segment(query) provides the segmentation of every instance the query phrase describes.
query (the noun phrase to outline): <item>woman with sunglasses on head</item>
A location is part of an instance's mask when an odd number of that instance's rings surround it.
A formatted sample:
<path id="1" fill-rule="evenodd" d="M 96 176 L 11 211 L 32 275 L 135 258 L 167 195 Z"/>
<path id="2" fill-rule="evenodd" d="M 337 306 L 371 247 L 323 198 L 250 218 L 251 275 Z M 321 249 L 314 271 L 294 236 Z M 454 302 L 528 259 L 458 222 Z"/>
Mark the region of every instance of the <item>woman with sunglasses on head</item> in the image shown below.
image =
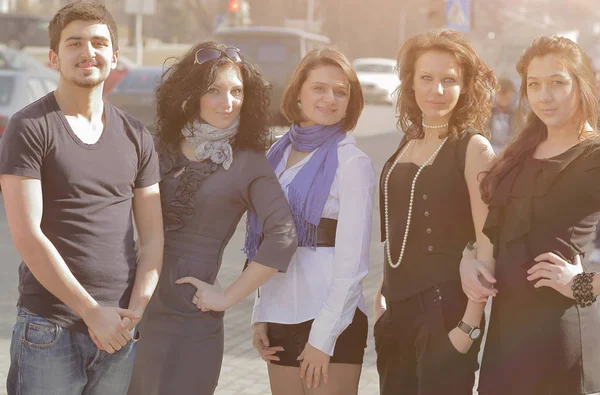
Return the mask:
<path id="1" fill-rule="evenodd" d="M 165 231 L 164 262 L 158 285 L 140 325 L 140 337 L 129 395 L 209 395 L 215 392 L 223 356 L 223 312 L 238 303 L 278 271 L 284 272 L 297 246 L 297 239 L 290 209 L 276 177 L 264 154 L 270 139 L 267 118 L 269 104 L 267 83 L 262 79 L 255 66 L 248 62 L 238 49 L 210 42 L 196 45 L 179 61 L 167 70 L 157 91 L 157 130 L 156 146 L 159 156 L 161 175 L 161 193 Z M 249 264 L 234 283 L 224 290 L 216 282 L 223 251 L 232 236 L 241 217 L 246 210 L 253 212 L 262 230 L 262 243 Z"/>
<path id="2" fill-rule="evenodd" d="M 401 84 L 398 103 L 399 125 L 406 133 L 398 148 L 383 167 L 380 184 L 381 233 L 384 243 L 384 267 L 382 281 L 375 300 L 375 319 L 374 332 L 381 394 L 431 395 L 435 394 L 472 395 L 483 326 L 482 319 L 485 301 L 469 302 L 461 287 L 459 267 L 463 251 L 469 242 L 477 241 L 476 256 L 489 265 L 493 263 L 491 242 L 481 231 L 488 211 L 479 193 L 479 175 L 489 169 L 494 158 L 490 142 L 478 133 L 486 127 L 491 111 L 496 80 L 491 70 L 476 54 L 468 41 L 457 32 L 442 30 L 415 36 L 403 45 L 398 55 Z"/>
<path id="3" fill-rule="evenodd" d="M 356 125 L 364 104 L 359 81 L 347 58 L 337 50 L 325 48 L 310 51 L 297 67 L 282 98 L 282 112 L 292 124 L 290 130 L 272 147 L 267 156 L 287 194 L 298 232 L 299 246 L 285 275 L 277 274 L 259 288 L 253 315 L 254 345 L 268 365 L 271 390 L 274 395 L 332 394 L 349 395 L 357 393 L 368 329 L 361 283 L 368 271 L 375 174 L 370 158 L 357 148 L 355 138 L 349 135 Z M 260 232 L 254 215 L 249 215 L 249 252 L 253 251 Z"/>
<path id="4" fill-rule="evenodd" d="M 574 395 L 600 393 L 600 303 L 594 303 L 598 290 L 597 275 L 586 273 L 580 257 L 592 241 L 595 227 L 600 217 L 600 138 L 597 130 L 599 113 L 598 94 L 590 60 L 577 44 L 563 37 L 539 37 L 527 48 L 517 64 L 517 71 L 521 77 L 520 100 L 517 114 L 524 124 L 516 137 L 481 183 L 482 194 L 489 203 L 489 214 L 483 230 L 494 243 L 496 287 L 498 292 L 493 302 L 489 327 L 479 380 L 479 393 L 483 395 Z M 465 287 L 478 286 L 478 260 L 464 260 Z M 474 287 L 471 291 L 475 298 L 480 296 Z"/>

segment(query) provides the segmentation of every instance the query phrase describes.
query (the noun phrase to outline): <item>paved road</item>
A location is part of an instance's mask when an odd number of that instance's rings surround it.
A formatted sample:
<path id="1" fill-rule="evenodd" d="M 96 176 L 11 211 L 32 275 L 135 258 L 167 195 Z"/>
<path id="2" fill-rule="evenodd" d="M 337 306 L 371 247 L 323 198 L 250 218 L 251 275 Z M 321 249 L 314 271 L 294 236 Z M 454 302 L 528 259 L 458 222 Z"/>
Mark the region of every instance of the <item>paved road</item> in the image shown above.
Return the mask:
<path id="1" fill-rule="evenodd" d="M 251 344 L 251 333 L 249 325 L 253 301 L 250 297 L 242 303 L 226 313 L 225 320 L 225 354 L 223 368 L 217 395 L 248 394 L 270 394 L 265 364 L 258 357 Z M 17 294 L 17 268 L 20 260 L 12 244 L 6 221 L 3 201 L 0 194 L 0 395 L 6 395 L 4 387 L 9 363 L 8 350 L 14 317 Z M 394 108 L 386 106 L 367 106 L 354 133 L 358 140 L 359 146 L 372 158 L 378 172 L 399 141 L 401 136 L 395 129 Z M 240 250 L 243 244 L 244 225 L 242 221 L 224 255 L 223 266 L 219 275 L 219 282 L 224 285 L 231 283 L 239 274 L 244 260 Z M 371 270 L 364 284 L 367 306 L 371 306 L 381 273 L 382 251 L 379 241 L 379 218 L 375 214 L 373 224 L 371 262 Z M 361 382 L 360 395 L 374 395 L 378 393 L 378 385 L 375 365 L 373 340 L 370 334 Z M 373 213 L 379 212 L 377 203 Z"/>

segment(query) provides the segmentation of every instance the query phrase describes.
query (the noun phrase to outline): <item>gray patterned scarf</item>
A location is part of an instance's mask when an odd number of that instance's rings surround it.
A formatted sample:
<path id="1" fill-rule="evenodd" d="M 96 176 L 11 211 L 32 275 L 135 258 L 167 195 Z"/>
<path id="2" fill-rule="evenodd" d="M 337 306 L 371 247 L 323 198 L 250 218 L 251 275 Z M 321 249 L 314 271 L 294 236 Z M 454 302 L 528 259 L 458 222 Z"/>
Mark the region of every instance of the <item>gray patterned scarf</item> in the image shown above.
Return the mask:
<path id="1" fill-rule="evenodd" d="M 182 134 L 195 150 L 196 156 L 198 161 L 209 159 L 216 164 L 221 164 L 225 170 L 229 169 L 233 161 L 233 152 L 230 143 L 231 138 L 237 134 L 239 122 L 239 116 L 228 128 L 222 129 L 217 128 L 209 124 L 196 121 L 183 129 Z"/>

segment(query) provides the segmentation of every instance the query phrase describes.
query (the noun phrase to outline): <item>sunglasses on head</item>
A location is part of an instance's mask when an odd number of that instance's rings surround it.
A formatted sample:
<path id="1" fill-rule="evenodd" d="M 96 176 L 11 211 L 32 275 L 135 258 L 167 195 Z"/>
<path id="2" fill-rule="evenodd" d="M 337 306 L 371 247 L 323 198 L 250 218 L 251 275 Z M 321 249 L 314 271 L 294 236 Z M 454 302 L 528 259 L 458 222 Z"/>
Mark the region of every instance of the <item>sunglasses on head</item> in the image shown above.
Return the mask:
<path id="1" fill-rule="evenodd" d="M 242 55 L 241 51 L 237 48 L 233 47 L 228 47 L 224 50 L 213 48 L 203 48 L 198 50 L 195 55 L 195 63 L 200 65 L 206 62 L 218 59 L 224 56 L 230 59 L 234 62 L 237 63 L 242 61 Z"/>

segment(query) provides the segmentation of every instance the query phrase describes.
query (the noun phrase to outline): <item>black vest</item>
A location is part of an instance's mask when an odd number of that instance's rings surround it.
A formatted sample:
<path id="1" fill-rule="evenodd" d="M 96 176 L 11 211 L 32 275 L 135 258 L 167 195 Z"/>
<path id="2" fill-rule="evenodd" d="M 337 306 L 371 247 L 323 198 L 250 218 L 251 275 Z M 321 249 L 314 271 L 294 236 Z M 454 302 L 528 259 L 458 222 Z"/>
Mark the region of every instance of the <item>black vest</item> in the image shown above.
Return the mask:
<path id="1" fill-rule="evenodd" d="M 464 175 L 466 151 L 470 138 L 479 132 L 469 128 L 455 139 L 449 138 L 432 163 L 424 168 L 416 182 L 412 215 L 405 253 L 401 265 L 395 269 L 389 266 L 385 252 L 383 295 L 391 301 L 403 300 L 437 284 L 448 281 L 459 280 L 459 264 L 464 250 L 468 243 L 475 240 L 475 235 L 469 193 Z M 391 251 L 392 258 L 396 264 L 405 234 L 410 197 L 411 185 L 419 166 L 412 163 L 398 163 L 389 178 L 388 193 Z M 384 180 L 395 158 L 407 142 L 404 138 L 398 149 L 388 160 L 384 166 L 380 181 L 380 208 L 382 241 L 385 241 Z"/>

